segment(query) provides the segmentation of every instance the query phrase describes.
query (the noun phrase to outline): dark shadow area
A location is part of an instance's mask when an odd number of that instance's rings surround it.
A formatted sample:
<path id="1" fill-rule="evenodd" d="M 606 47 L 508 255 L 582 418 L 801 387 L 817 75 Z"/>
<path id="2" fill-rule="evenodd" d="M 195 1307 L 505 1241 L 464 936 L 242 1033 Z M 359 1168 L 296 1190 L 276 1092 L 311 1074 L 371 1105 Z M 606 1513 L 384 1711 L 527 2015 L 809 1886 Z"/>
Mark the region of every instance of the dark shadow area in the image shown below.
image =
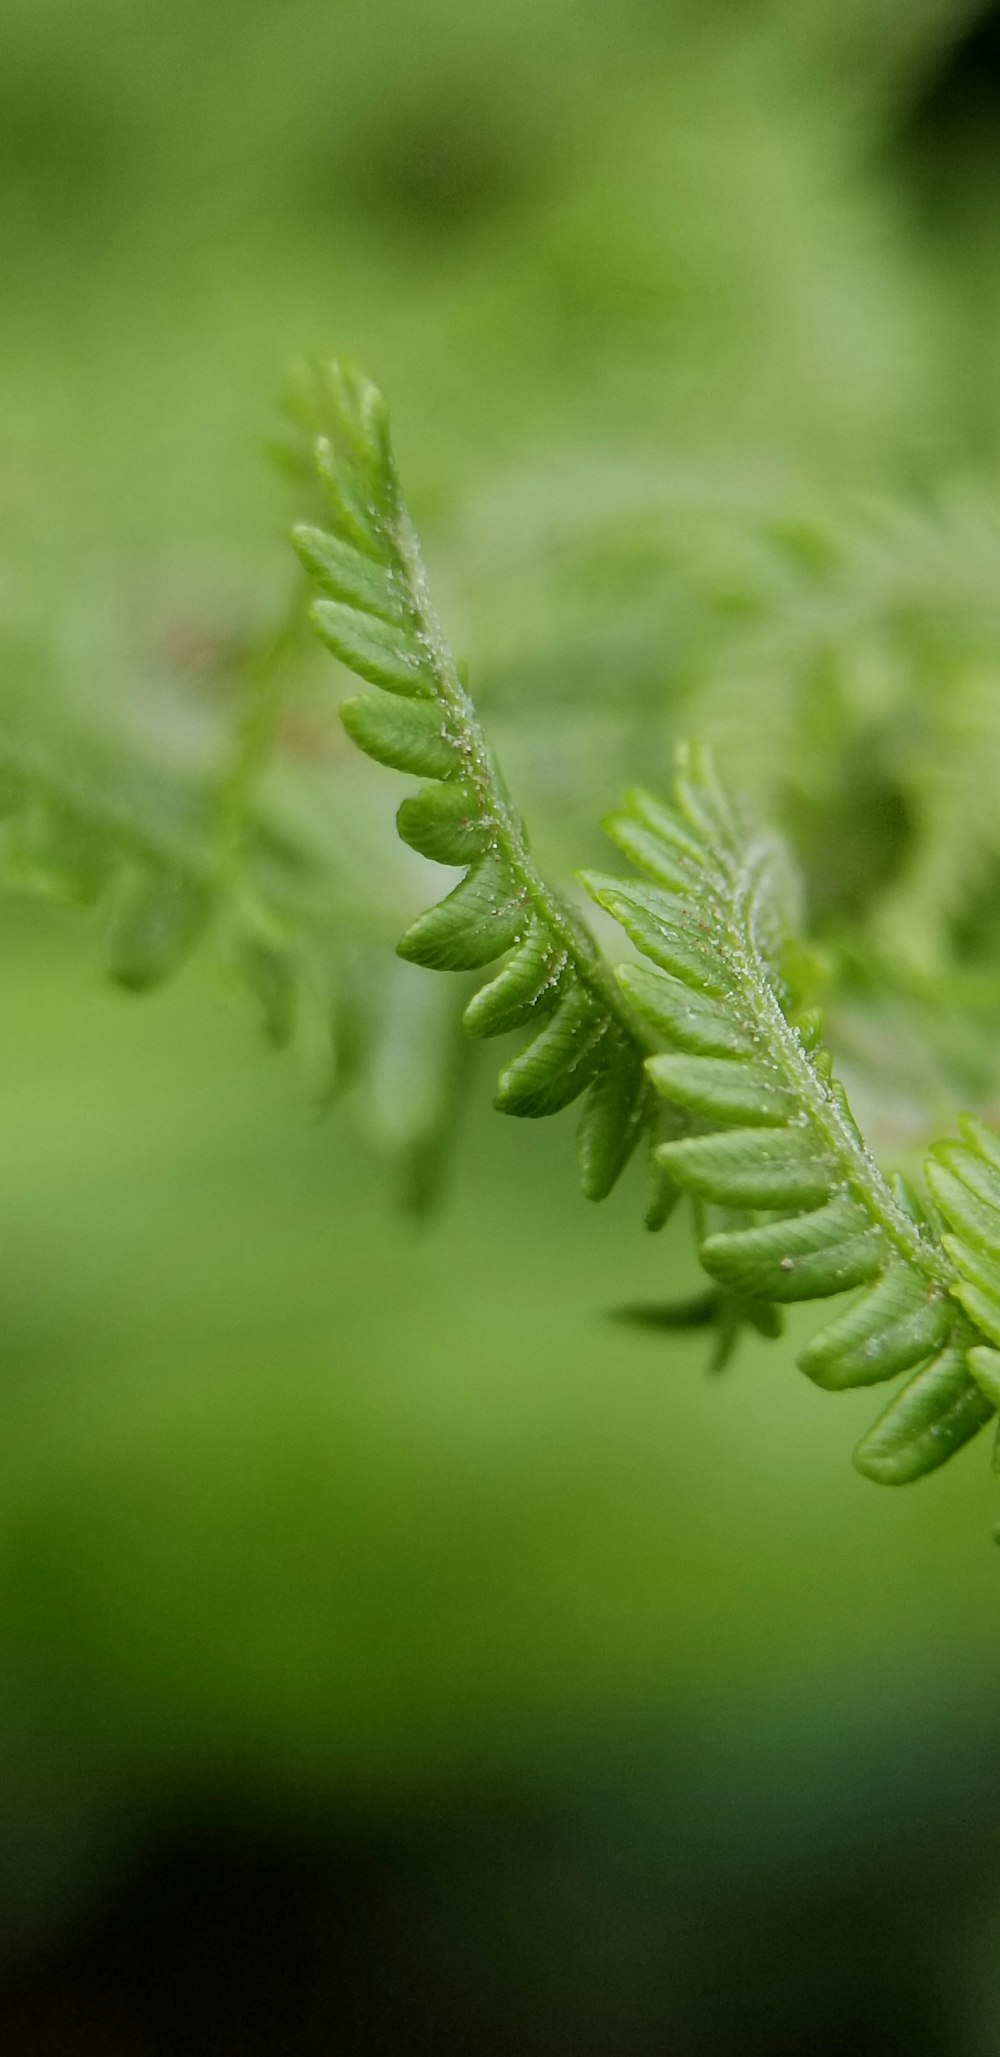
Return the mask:
<path id="1" fill-rule="evenodd" d="M 203 1829 L 170 1836 L 148 1848 L 109 1904 L 44 1953 L 8 1987 L 0 2003 L 0 2045 L 23 2057 L 318 2057 L 427 2057 L 472 2051 L 515 2057 L 891 2057 L 948 2057 L 944 1996 L 935 1989 L 936 1931 L 954 1917 L 953 1878 L 945 1881 L 938 1904 L 927 1898 L 927 1875 L 895 1863 L 892 1878 L 861 1869 L 855 1884 L 766 1894 L 684 1895 L 633 1850 L 584 1847 L 553 1824 L 460 1822 L 386 1840 L 257 1835 Z"/>
<path id="2" fill-rule="evenodd" d="M 994 0 L 943 51 L 923 81 L 894 145 L 908 182 L 931 222 L 954 207 L 956 198 L 969 200 L 968 183 L 984 177 L 1000 179 L 1000 6 Z"/>
<path id="3" fill-rule="evenodd" d="M 362 219 L 403 242 L 415 239 L 421 247 L 463 242 L 531 201 L 548 169 L 547 152 L 528 112 L 519 114 L 484 91 L 470 95 L 467 83 L 435 80 L 434 91 L 415 91 L 401 104 L 384 107 L 378 121 L 354 136 L 349 148 L 326 142 L 308 154 L 305 198 L 325 216 L 347 197 Z"/>
<path id="4" fill-rule="evenodd" d="M 961 36 L 947 48 L 925 87 L 910 117 L 909 138 L 912 146 L 930 153 L 944 145 L 970 125 L 995 129 L 1000 142 L 1000 5 L 988 5 Z"/>

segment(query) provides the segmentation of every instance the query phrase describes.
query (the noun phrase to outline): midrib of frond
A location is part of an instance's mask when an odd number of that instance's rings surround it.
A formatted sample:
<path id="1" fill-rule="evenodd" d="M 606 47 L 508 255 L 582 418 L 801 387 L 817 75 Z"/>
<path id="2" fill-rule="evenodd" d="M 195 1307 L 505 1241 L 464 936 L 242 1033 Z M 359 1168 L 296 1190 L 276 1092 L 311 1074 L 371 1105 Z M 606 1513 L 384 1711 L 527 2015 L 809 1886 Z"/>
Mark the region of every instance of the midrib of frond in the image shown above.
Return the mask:
<path id="1" fill-rule="evenodd" d="M 733 969 L 752 1009 L 778 1058 L 780 1067 L 802 1110 L 811 1120 L 842 1181 L 900 1257 L 934 1284 L 947 1292 L 956 1281 L 956 1274 L 941 1246 L 932 1242 L 898 1205 L 881 1170 L 841 1106 L 837 1096 L 810 1061 L 795 1027 L 788 1021 L 775 991 L 773 975 L 757 942 L 758 912 L 767 883 L 769 847 L 765 844 L 755 852 L 752 847 L 742 868 L 734 868 L 730 878 L 733 912 L 731 928 Z"/>

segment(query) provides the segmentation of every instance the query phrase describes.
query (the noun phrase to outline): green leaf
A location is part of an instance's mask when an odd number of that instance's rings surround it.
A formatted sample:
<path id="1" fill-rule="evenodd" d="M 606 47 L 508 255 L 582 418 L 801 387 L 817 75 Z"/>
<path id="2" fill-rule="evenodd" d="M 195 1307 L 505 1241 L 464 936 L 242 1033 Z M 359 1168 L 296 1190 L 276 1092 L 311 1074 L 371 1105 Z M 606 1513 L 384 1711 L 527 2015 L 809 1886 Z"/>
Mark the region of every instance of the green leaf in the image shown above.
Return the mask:
<path id="1" fill-rule="evenodd" d="M 739 1300 L 715 1288 L 683 1301 L 671 1303 L 644 1303 L 616 1310 L 616 1318 L 633 1325 L 667 1333 L 693 1332 L 705 1327 L 714 1328 L 716 1339 L 710 1360 L 710 1371 L 717 1373 L 725 1368 L 744 1329 L 751 1328 L 767 1339 L 775 1339 L 782 1333 L 783 1321 L 781 1310 L 765 1303 Z"/>
<path id="2" fill-rule="evenodd" d="M 503 1111 L 535 1118 L 560 1111 L 581 1093 L 601 1067 L 611 1029 L 610 1021 L 587 993 L 572 987 L 561 1001 L 551 1019 L 525 1051 L 501 1072 L 495 1104 Z"/>
<path id="3" fill-rule="evenodd" d="M 928 1161 L 927 1178 L 933 1197 L 945 1218 L 972 1247 L 1000 1261 L 1000 1208 L 989 1195 L 977 1190 L 972 1154 L 943 1145 L 939 1154 Z"/>
<path id="4" fill-rule="evenodd" d="M 812 1212 L 762 1226 L 710 1235 L 701 1246 L 702 1261 L 711 1276 L 742 1297 L 788 1302 L 828 1297 L 878 1277 L 887 1257 L 883 1236 L 869 1221 L 863 1208 L 842 1196 Z"/>
<path id="5" fill-rule="evenodd" d="M 672 1333 L 683 1333 L 715 1325 L 724 1299 L 719 1289 L 709 1288 L 680 1301 L 668 1302 L 637 1303 L 612 1310 L 614 1319 L 631 1325 Z"/>
<path id="6" fill-rule="evenodd" d="M 261 1010 L 265 1034 L 276 1049 L 288 1048 L 294 1034 L 299 993 L 298 969 L 293 954 L 286 944 L 260 933 L 244 932 L 239 941 L 240 962 L 244 977 Z"/>
<path id="7" fill-rule="evenodd" d="M 993 1343 L 1000 1344 L 1000 1272 L 992 1288 L 983 1288 L 967 1280 L 960 1281 L 953 1289 L 954 1296 L 964 1308 L 973 1321 Z"/>
<path id="8" fill-rule="evenodd" d="M 682 1187 L 708 1200 L 733 1208 L 807 1210 L 827 1201 L 830 1191 L 830 1168 L 818 1151 L 814 1137 L 799 1130 L 733 1130 L 718 1134 L 685 1138 L 661 1145 L 658 1154 L 661 1163 Z"/>
<path id="9" fill-rule="evenodd" d="M 649 1059 L 648 1072 L 655 1086 L 672 1102 L 705 1118 L 757 1126 L 779 1125 L 797 1114 L 795 1094 L 781 1082 L 777 1070 L 746 1060 L 666 1054 Z"/>
<path id="10" fill-rule="evenodd" d="M 724 1007 L 707 999 L 677 978 L 645 965 L 626 964 L 620 967 L 617 976 L 626 998 L 655 1029 L 683 1051 L 714 1056 L 752 1056 L 756 1047 L 754 1039 Z"/>
<path id="11" fill-rule="evenodd" d="M 637 948 L 656 965 L 684 982 L 698 993 L 725 1000 L 732 990 L 724 968 L 712 952 L 707 921 L 685 918 L 682 908 L 672 906 L 661 892 L 585 871 L 580 878 L 593 899 L 618 921 Z"/>
<path id="12" fill-rule="evenodd" d="M 330 597 L 352 608 L 404 629 L 412 629 L 414 622 L 412 605 L 399 573 L 391 564 L 378 563 L 342 538 L 309 526 L 301 525 L 293 531 L 293 542 L 304 567 Z"/>
<path id="13" fill-rule="evenodd" d="M 681 894 L 697 893 L 703 868 L 702 854 L 698 842 L 652 799 L 643 795 L 633 797 L 633 812 L 610 817 L 605 825 L 608 834 L 627 858 L 657 883 Z"/>
<path id="14" fill-rule="evenodd" d="M 967 1354 L 967 1364 L 982 1394 L 994 1411 L 1000 1410 L 1000 1351 L 980 1344 L 970 1349 Z"/>
<path id="15" fill-rule="evenodd" d="M 654 1126 L 649 1155 L 647 1177 L 647 1200 L 645 1214 L 645 1226 L 650 1233 L 659 1233 L 669 1222 L 682 1196 L 682 1190 L 660 1160 L 659 1146 L 655 1140 L 657 1131 Z"/>
<path id="16" fill-rule="evenodd" d="M 5 884 L 18 889 L 45 894 L 80 907 L 93 906 L 107 888 L 115 867 L 115 850 L 101 830 L 77 805 L 29 790 L 19 783 L 10 792 L 11 812 L 0 834 L 0 870 Z"/>
<path id="17" fill-rule="evenodd" d="M 817 1384 L 831 1391 L 880 1382 L 923 1361 L 945 1341 L 953 1315 L 946 1295 L 909 1267 L 892 1263 L 875 1285 L 851 1308 L 822 1331 L 799 1353 L 798 1365 Z"/>
<path id="18" fill-rule="evenodd" d="M 137 873 L 129 882 L 114 913 L 108 936 L 108 968 L 115 981 L 131 991 L 146 991 L 165 981 L 188 957 L 203 933 L 212 910 L 212 896 L 207 886 L 190 874 L 163 866 Z"/>
<path id="19" fill-rule="evenodd" d="M 463 1019 L 469 1033 L 478 1037 L 489 1037 L 506 1033 L 544 1019 L 557 1005 L 570 975 L 570 962 L 567 952 L 555 946 L 549 931 L 536 921 L 495 979 L 480 989 L 467 1006 Z"/>
<path id="20" fill-rule="evenodd" d="M 363 483 L 347 467 L 329 439 L 320 436 L 317 445 L 317 467 L 328 496 L 339 531 L 360 551 L 378 562 L 384 562 L 386 557 L 385 540 L 379 511 L 366 497 Z"/>
<path id="21" fill-rule="evenodd" d="M 626 1046 L 618 1060 L 599 1071 L 588 1092 L 581 1115 L 577 1143 L 581 1181 L 584 1195 L 593 1200 L 602 1199 L 611 1191 L 646 1126 L 648 1088 L 640 1055 Z"/>
<path id="22" fill-rule="evenodd" d="M 409 928 L 397 946 L 400 957 L 425 967 L 439 969 L 475 969 L 490 963 L 519 940 L 527 923 L 526 894 L 502 859 L 491 853 L 471 868 L 464 879 L 445 900 L 426 912 Z"/>
<path id="23" fill-rule="evenodd" d="M 475 794 L 461 782 L 427 787 L 401 804 L 396 817 L 398 831 L 402 840 L 421 854 L 438 863 L 460 866 L 470 865 L 483 855 L 489 844 L 489 830 L 479 818 Z"/>
<path id="24" fill-rule="evenodd" d="M 853 1457 L 858 1470 L 880 1484 L 897 1485 L 908 1483 L 938 1467 L 985 1425 L 995 1408 L 968 1371 L 963 1348 L 951 1344 L 939 1352 L 905 1387 L 858 1446 Z"/>
<path id="25" fill-rule="evenodd" d="M 460 763 L 459 753 L 446 728 L 440 708 L 429 702 L 404 702 L 366 697 L 343 702 L 339 710 L 342 723 L 352 740 L 371 757 L 392 768 L 426 777 L 448 778 Z"/>
<path id="26" fill-rule="evenodd" d="M 337 658 L 358 676 L 391 692 L 407 697 L 435 699 L 435 681 L 432 668 L 411 634 L 336 601 L 320 600 L 313 605 L 312 619 L 320 637 Z"/>

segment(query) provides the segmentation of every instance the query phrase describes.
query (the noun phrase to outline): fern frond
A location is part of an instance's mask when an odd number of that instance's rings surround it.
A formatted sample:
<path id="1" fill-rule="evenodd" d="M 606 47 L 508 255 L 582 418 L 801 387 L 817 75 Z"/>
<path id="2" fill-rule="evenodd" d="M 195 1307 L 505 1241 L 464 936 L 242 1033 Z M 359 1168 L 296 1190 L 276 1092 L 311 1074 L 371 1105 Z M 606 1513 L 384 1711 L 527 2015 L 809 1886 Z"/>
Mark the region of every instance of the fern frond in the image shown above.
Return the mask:
<path id="1" fill-rule="evenodd" d="M 577 1141 L 581 1180 L 589 1198 L 607 1194 L 653 1116 L 655 1101 L 642 1064 L 649 1047 L 586 927 L 543 879 L 530 857 L 524 825 L 506 790 L 432 603 L 417 536 L 398 484 L 383 397 L 368 381 L 336 364 L 324 369 L 323 409 L 331 431 L 317 445 L 317 467 L 328 496 L 330 528 L 299 527 L 294 538 L 300 558 L 325 595 L 312 608 L 317 632 L 345 668 L 382 691 L 344 704 L 340 712 L 349 736 L 376 761 L 433 782 L 403 802 L 396 819 L 401 838 L 419 853 L 464 872 L 458 887 L 411 926 L 397 946 L 401 957 L 428 968 L 476 972 L 507 959 L 466 1008 L 465 1023 L 472 1035 L 486 1037 L 528 1027 L 532 1040 L 502 1071 L 495 1104 L 505 1112 L 534 1118 L 554 1113 L 587 1093 Z"/>
<path id="2" fill-rule="evenodd" d="M 618 977 L 629 997 L 668 1047 L 646 1063 L 655 1088 L 697 1128 L 658 1146 L 657 1159 L 703 1211 L 700 1260 L 723 1295 L 756 1308 L 857 1294 L 799 1354 L 800 1368 L 830 1391 L 878 1383 L 907 1372 L 909 1381 L 854 1453 L 858 1468 L 881 1483 L 903 1483 L 935 1468 L 990 1419 L 1000 1391 L 992 1366 L 979 1364 L 984 1336 L 1000 1345 L 1000 1138 L 967 1124 L 965 1145 L 942 1148 L 927 1174 L 938 1203 L 957 1234 L 941 1240 L 902 1186 L 889 1187 L 861 1137 L 813 1016 L 799 1010 L 787 969 L 795 897 L 781 846 L 747 825 L 722 792 L 706 756 L 684 758 L 671 811 L 639 793 L 609 826 L 612 836 L 644 874 L 641 882 L 590 875 L 585 882 L 596 901 L 618 920 L 648 963 L 623 967 Z"/>
<path id="3" fill-rule="evenodd" d="M 362 827 L 359 809 L 345 806 L 343 824 L 331 830 L 328 808 L 313 804 L 309 768 L 274 762 L 271 746 L 276 705 L 284 707 L 284 686 L 265 655 L 253 650 L 241 665 L 242 702 L 235 738 L 221 725 L 207 750 L 155 746 L 146 734 L 112 740 L 79 713 L 38 690 L 24 709 L 8 691 L 0 716 L 0 891 L 47 897 L 92 913 L 106 970 L 127 992 L 149 992 L 176 975 L 205 942 L 252 995 L 269 1041 L 283 1047 L 301 1032 L 318 1092 L 326 1095 L 343 1068 L 343 1029 L 378 967 L 385 926 L 375 893 L 366 905 L 348 880 Z"/>

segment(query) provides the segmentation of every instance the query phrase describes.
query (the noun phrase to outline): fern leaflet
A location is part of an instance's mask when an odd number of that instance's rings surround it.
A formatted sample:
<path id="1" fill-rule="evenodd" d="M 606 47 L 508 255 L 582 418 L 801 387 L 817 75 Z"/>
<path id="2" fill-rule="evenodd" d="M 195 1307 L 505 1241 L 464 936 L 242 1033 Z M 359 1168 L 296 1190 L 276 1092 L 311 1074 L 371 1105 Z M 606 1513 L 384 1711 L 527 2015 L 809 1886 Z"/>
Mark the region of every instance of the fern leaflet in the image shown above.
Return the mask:
<path id="1" fill-rule="evenodd" d="M 401 805 L 396 822 L 403 841 L 433 861 L 462 869 L 461 884 L 414 923 L 397 946 L 401 957 L 429 968 L 479 971 L 507 959 L 466 1008 L 465 1025 L 474 1036 L 487 1037 L 528 1027 L 532 1039 L 501 1073 L 495 1104 L 507 1113 L 537 1118 L 557 1111 L 587 1093 L 577 1139 L 583 1191 L 593 1199 L 610 1191 L 656 1105 L 642 1064 L 648 1047 L 586 927 L 542 878 L 531 859 L 524 825 L 504 785 L 434 608 L 416 533 L 399 487 L 382 396 L 368 381 L 334 363 L 323 371 L 325 412 L 332 433 L 317 442 L 317 466 L 329 499 L 331 528 L 298 527 L 294 538 L 301 560 L 324 593 L 312 610 L 318 633 L 344 666 L 382 693 L 346 701 L 340 712 L 349 736 L 380 763 L 432 781 Z"/>

